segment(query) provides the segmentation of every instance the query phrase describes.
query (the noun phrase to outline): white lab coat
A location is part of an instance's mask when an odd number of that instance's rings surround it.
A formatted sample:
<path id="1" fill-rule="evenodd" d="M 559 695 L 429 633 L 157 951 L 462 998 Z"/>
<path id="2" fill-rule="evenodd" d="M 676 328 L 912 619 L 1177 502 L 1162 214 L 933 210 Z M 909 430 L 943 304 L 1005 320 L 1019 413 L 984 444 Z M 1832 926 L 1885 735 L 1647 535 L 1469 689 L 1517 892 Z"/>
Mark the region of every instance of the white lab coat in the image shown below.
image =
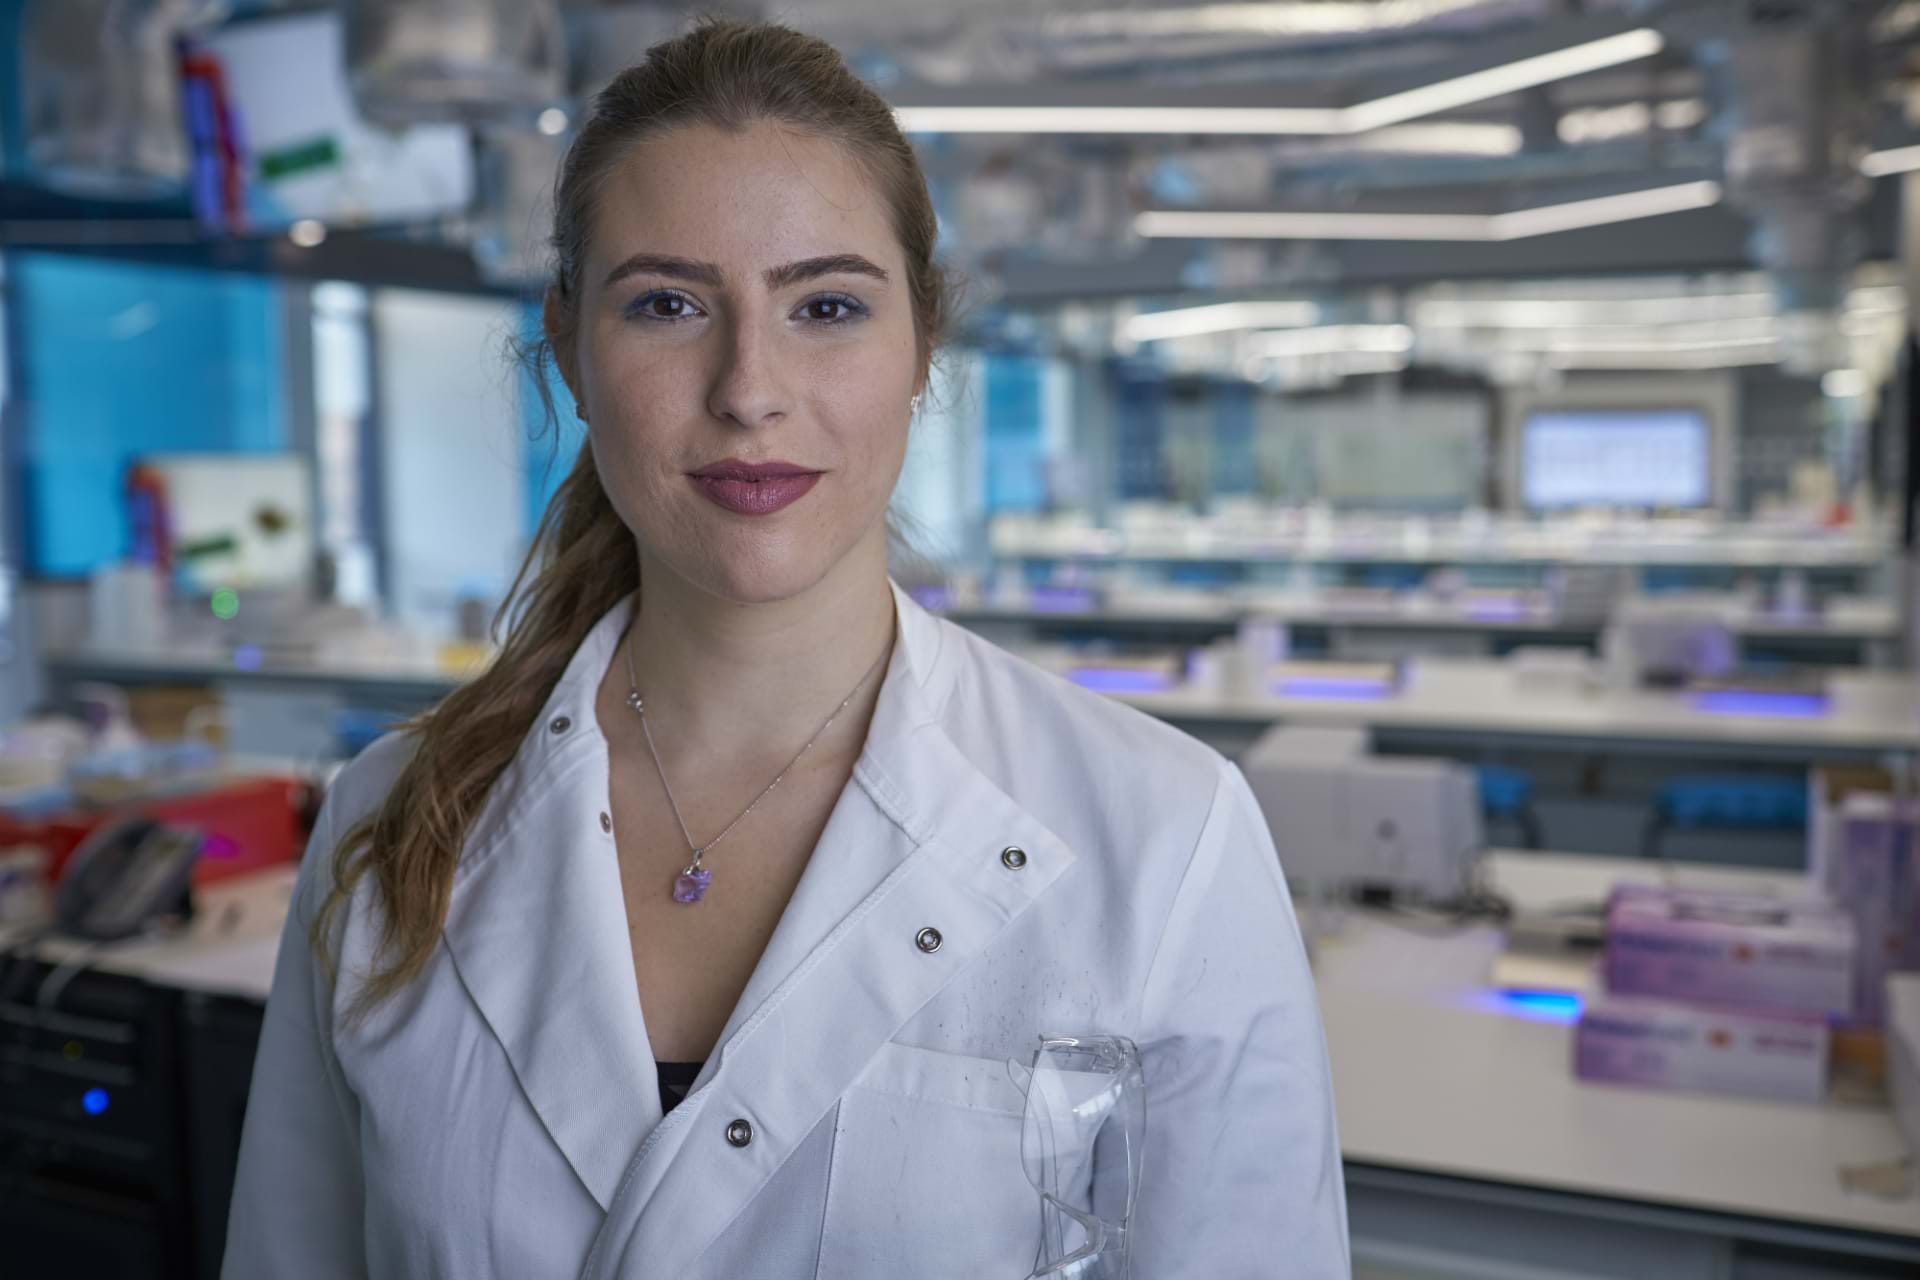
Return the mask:
<path id="1" fill-rule="evenodd" d="M 1064 682 L 927 613 L 895 587 L 899 634 L 862 753 L 772 939 L 688 1098 L 663 1119 L 644 1017 L 636 993 L 608 807 L 609 764 L 593 701 L 633 606 L 624 601 L 591 630 L 474 825 L 456 872 L 443 942 L 410 990 L 355 1028 L 340 1016 L 376 933 L 375 894 L 360 892 L 340 929 L 347 971 L 336 990 L 313 961 L 305 934 L 328 881 L 333 840 L 384 794 L 409 747 L 397 736 L 375 743 L 336 780 L 301 872 L 260 1039 L 232 1207 L 224 1275 L 240 1280 L 286 1277 L 543 1277 L 1024 1280 L 1035 1256 L 1039 1200 L 1021 1172 L 1021 1098 L 1002 1061 L 1030 1053 L 1041 1033 L 1119 1032 L 1142 1046 L 1148 1127 L 1132 1274 L 1140 1280 L 1348 1276 L 1344 1194 L 1325 1050 L 1308 967 L 1270 835 L 1240 772 L 1209 748 L 1144 715 Z M 747 1146 L 727 1139 L 736 1118 L 752 1125 Z M 929 925 L 943 936 L 932 953 L 915 944 Z M 1000 856 L 1011 845 L 1029 855 L 1016 870 Z"/>

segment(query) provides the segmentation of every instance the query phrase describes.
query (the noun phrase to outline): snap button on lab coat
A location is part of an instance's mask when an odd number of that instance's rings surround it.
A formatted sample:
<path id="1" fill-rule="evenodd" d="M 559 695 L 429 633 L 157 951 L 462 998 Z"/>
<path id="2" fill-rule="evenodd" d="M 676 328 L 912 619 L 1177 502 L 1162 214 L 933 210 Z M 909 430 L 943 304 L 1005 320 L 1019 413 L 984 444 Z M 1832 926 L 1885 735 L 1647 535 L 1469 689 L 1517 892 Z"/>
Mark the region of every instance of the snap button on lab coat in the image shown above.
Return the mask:
<path id="1" fill-rule="evenodd" d="M 1001 851 L 1000 859 L 1007 868 L 1016 870 L 1026 866 L 1027 856 L 1024 850 L 1016 846 L 1008 846 Z"/>
<path id="2" fill-rule="evenodd" d="M 549 731 L 556 735 L 564 734 L 572 727 L 572 721 L 568 716 L 562 715 L 554 718 L 549 724 Z"/>
<path id="3" fill-rule="evenodd" d="M 930 954 L 938 950 L 942 942 L 942 936 L 939 931 L 930 927 L 921 929 L 916 936 L 916 944 L 922 951 Z"/>
<path id="4" fill-rule="evenodd" d="M 604 811 L 599 814 L 599 821 L 601 829 L 607 833 L 611 833 L 611 822 L 610 815 Z"/>
<path id="5" fill-rule="evenodd" d="M 744 1148 L 750 1144 L 753 1136 L 752 1125 L 745 1118 L 736 1118 L 726 1128 L 726 1139 L 732 1145 L 738 1148 Z"/>

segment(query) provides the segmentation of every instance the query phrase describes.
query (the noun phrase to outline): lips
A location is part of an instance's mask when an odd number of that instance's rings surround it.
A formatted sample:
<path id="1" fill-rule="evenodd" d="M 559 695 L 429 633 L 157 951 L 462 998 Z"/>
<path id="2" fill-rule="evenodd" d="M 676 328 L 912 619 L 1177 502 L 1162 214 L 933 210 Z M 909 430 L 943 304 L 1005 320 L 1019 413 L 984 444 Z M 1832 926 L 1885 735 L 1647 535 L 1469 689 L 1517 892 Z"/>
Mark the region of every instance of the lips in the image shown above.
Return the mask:
<path id="1" fill-rule="evenodd" d="M 767 515 L 786 507 L 810 491 L 819 478 L 820 472 L 782 461 L 751 463 L 730 459 L 703 468 L 690 474 L 690 478 L 712 502 L 726 510 L 743 515 Z"/>
<path id="2" fill-rule="evenodd" d="M 731 459 L 710 465 L 693 473 L 696 477 L 704 479 L 719 479 L 751 482 L 775 479 L 785 479 L 820 474 L 817 470 L 782 461 L 754 463 Z"/>

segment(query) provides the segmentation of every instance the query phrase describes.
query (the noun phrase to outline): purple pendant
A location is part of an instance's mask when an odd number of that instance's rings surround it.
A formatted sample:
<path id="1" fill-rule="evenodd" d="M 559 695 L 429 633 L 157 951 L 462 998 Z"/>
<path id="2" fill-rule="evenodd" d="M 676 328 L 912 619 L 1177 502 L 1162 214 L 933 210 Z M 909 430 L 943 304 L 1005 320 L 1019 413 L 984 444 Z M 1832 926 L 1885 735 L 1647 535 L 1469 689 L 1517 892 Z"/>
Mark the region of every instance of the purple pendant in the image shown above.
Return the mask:
<path id="1" fill-rule="evenodd" d="M 703 896 L 710 882 L 710 873 L 702 868 L 694 867 L 676 877 L 673 892 L 673 898 L 677 903 L 697 903 Z"/>

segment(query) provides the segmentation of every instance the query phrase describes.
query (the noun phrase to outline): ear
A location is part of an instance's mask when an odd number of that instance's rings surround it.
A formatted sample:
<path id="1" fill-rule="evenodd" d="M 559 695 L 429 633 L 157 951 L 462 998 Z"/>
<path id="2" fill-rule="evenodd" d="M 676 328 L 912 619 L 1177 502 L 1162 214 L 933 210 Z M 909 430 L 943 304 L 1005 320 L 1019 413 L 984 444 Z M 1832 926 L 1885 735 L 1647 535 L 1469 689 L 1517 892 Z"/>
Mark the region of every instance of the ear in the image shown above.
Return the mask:
<path id="1" fill-rule="evenodd" d="M 556 367 L 574 400 L 578 414 L 584 419 L 584 403 L 578 378 L 577 343 L 578 316 L 561 296 L 555 286 L 549 285 L 543 295 L 542 324 L 544 335 L 552 351 Z"/>

